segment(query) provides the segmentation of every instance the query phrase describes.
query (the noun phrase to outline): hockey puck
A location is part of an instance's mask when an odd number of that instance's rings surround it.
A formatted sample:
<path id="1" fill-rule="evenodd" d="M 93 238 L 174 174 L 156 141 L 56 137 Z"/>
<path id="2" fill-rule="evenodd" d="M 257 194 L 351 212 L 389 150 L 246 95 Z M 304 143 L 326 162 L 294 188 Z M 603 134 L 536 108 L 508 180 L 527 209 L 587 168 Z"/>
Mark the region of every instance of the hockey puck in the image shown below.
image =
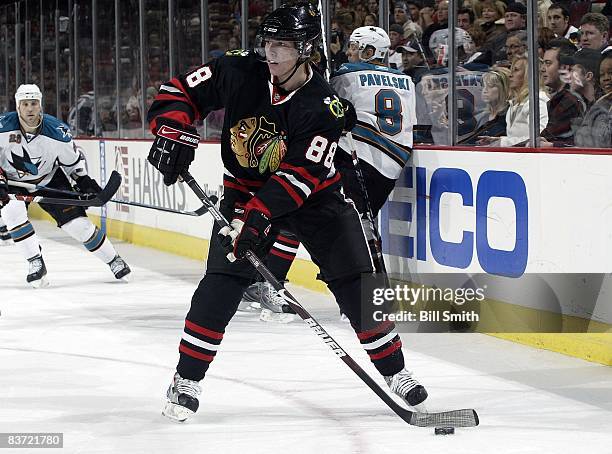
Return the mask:
<path id="1" fill-rule="evenodd" d="M 434 431 L 435 435 L 445 435 L 454 434 L 455 430 L 454 431 L 454 427 L 436 427 Z"/>

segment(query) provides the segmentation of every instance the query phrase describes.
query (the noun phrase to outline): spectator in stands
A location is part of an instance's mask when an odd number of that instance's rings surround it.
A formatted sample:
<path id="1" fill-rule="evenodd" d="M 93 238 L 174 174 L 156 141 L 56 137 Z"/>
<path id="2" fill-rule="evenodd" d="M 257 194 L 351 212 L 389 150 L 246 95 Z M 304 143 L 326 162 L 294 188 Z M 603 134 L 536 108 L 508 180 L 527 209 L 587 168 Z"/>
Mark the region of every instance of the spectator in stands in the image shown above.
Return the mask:
<path id="1" fill-rule="evenodd" d="M 467 31 L 468 31 L 473 24 L 475 19 L 474 13 L 471 9 L 467 8 L 460 8 L 457 13 L 457 26 Z"/>
<path id="2" fill-rule="evenodd" d="M 134 133 L 128 133 L 128 135 L 133 136 L 138 136 L 141 132 L 142 124 L 140 112 L 140 107 L 138 99 L 136 96 L 131 96 L 126 104 L 125 109 L 125 121 L 123 126 L 125 130 L 130 130 Z"/>
<path id="3" fill-rule="evenodd" d="M 549 43 L 553 40 L 557 38 L 554 33 L 550 28 L 546 27 L 541 27 L 538 31 L 538 55 L 540 60 L 543 58 L 545 50 L 549 48 Z"/>
<path id="4" fill-rule="evenodd" d="M 392 24 L 389 28 L 389 33 L 388 33 L 391 44 L 388 55 L 389 66 L 396 69 L 403 70 L 401 53 L 397 52 L 397 47 L 404 44 L 405 41 L 403 37 L 403 27 L 398 24 Z"/>
<path id="5" fill-rule="evenodd" d="M 599 13 L 587 13 L 582 19 L 580 23 L 580 48 L 590 48 L 603 52 L 608 47 L 609 31 L 609 22 L 607 17 Z"/>
<path id="6" fill-rule="evenodd" d="M 342 64 L 348 62 L 347 53 L 346 55 L 347 44 L 345 36 L 339 23 L 339 19 L 334 19 L 331 24 L 331 36 L 329 45 L 331 62 L 331 66 L 332 72 L 337 71 Z"/>
<path id="7" fill-rule="evenodd" d="M 378 1 L 376 0 L 368 0 L 367 5 L 368 12 L 371 14 L 376 14 L 377 16 L 379 12 L 379 8 Z"/>
<path id="8" fill-rule="evenodd" d="M 480 144 L 481 137 L 484 137 L 485 143 L 488 137 L 500 137 L 506 135 L 506 113 L 508 108 L 509 92 L 509 70 L 504 68 L 491 70 L 483 75 L 482 99 L 487 106 L 486 110 L 476 115 L 477 126 L 474 131 L 460 141 L 463 144 Z"/>
<path id="9" fill-rule="evenodd" d="M 491 37 L 487 42 L 486 49 L 492 53 L 492 63 L 500 61 L 504 61 L 508 59 L 506 52 L 505 45 L 508 34 L 515 30 L 525 29 L 526 21 L 526 7 L 521 3 L 514 2 L 508 5 L 504 17 L 504 31 Z"/>
<path id="10" fill-rule="evenodd" d="M 421 6 L 420 2 L 416 1 L 406 1 L 405 3 L 407 4 L 409 12 L 410 17 L 412 21 L 418 24 L 419 23 Z"/>
<path id="11" fill-rule="evenodd" d="M 430 61 L 434 58 L 433 51 L 429 46 L 430 39 L 434 32 L 444 29 L 448 28 L 448 0 L 442 0 L 438 5 L 438 10 L 436 11 L 436 15 L 437 21 L 428 26 L 423 32 L 422 40 L 421 41 L 427 57 Z"/>
<path id="12" fill-rule="evenodd" d="M 608 51 L 604 53 L 599 70 L 599 83 L 603 92 L 603 96 L 597 100 L 593 106 L 589 109 L 575 135 L 575 142 L 578 147 L 586 147 L 612 148 L 612 51 Z"/>
<path id="13" fill-rule="evenodd" d="M 528 61 L 527 57 L 519 57 L 514 60 L 510 69 L 509 80 L 509 85 L 511 94 L 508 109 L 506 115 L 506 135 L 498 138 L 481 136 L 479 144 L 484 145 L 507 146 L 524 145 L 529 139 L 529 129 L 530 125 L 529 116 L 528 66 Z M 539 124 L 539 130 L 542 131 L 546 126 L 548 122 L 548 113 L 546 104 L 548 100 L 547 95 L 540 89 L 539 98 L 539 109 L 540 113 Z"/>
<path id="14" fill-rule="evenodd" d="M 148 111 L 153 102 L 158 91 L 155 86 L 148 86 L 146 90 L 145 106 L 147 111 Z"/>
<path id="15" fill-rule="evenodd" d="M 375 14 L 367 13 L 364 19 L 364 26 L 378 26 L 379 22 L 378 21 L 377 15 Z"/>
<path id="16" fill-rule="evenodd" d="M 434 23 L 433 17 L 434 13 L 434 9 L 429 6 L 423 6 L 419 11 L 419 16 L 418 23 L 421 28 L 424 32 L 428 27 Z"/>
<path id="17" fill-rule="evenodd" d="M 571 91 L 581 98 L 584 104 L 585 111 L 592 106 L 595 101 L 601 94 L 598 87 L 599 65 L 601 59 L 601 55 L 597 50 L 585 48 L 580 50 L 571 57 L 565 57 L 561 56 L 561 63 L 571 65 L 568 79 L 564 81 L 570 84 Z"/>
<path id="18" fill-rule="evenodd" d="M 570 11 L 563 3 L 554 3 L 549 8 L 547 12 L 547 26 L 554 32 L 556 36 L 570 40 L 575 43 L 578 39 L 579 29 L 570 24 Z"/>
<path id="19" fill-rule="evenodd" d="M 419 83 L 422 77 L 430 71 L 427 66 L 423 55 L 419 49 L 419 45 L 417 39 L 397 47 L 396 51 L 400 53 L 402 58 L 403 70 L 404 73 L 411 77 L 415 85 Z"/>
<path id="20" fill-rule="evenodd" d="M 524 30 L 515 30 L 517 31 L 510 32 L 507 36 L 505 47 L 508 61 L 512 62 L 515 58 L 527 55 L 527 32 Z"/>
<path id="21" fill-rule="evenodd" d="M 98 131 L 96 135 L 105 137 L 114 136 L 110 133 L 117 131 L 117 123 L 114 110 L 112 101 L 107 97 L 102 98 L 98 104 Z"/>
<path id="22" fill-rule="evenodd" d="M 572 56 L 577 50 L 569 40 L 562 38 L 551 41 L 550 48 L 545 51 L 541 71 L 543 81 L 548 91 L 550 98 L 547 104 L 548 114 L 548 124 L 541 134 L 543 138 L 540 145 L 545 147 L 556 146 L 570 146 L 574 143 L 572 127 L 572 123 L 584 115 L 584 105 L 578 97 L 570 91 L 569 86 L 560 79 L 560 56 L 566 57 Z"/>
<path id="23" fill-rule="evenodd" d="M 420 26 L 416 23 L 412 21 L 407 4 L 403 1 L 399 1 L 395 3 L 394 12 L 394 23 L 402 26 L 403 30 L 402 34 L 404 39 L 410 39 L 414 37 L 422 37 L 423 32 Z"/>

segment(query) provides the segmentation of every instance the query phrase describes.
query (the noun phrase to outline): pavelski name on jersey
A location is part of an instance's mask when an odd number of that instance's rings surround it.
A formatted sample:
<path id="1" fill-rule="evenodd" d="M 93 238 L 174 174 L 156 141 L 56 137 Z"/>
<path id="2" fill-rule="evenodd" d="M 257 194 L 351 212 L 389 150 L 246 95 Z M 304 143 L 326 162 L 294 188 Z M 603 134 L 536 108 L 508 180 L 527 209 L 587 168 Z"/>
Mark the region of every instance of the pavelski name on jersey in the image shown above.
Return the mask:
<path id="1" fill-rule="evenodd" d="M 26 134 L 21 130 L 17 113 L 11 112 L 0 115 L 0 166 L 5 172 L 9 180 L 45 185 L 50 181 L 58 168 L 62 166 L 68 175 L 85 175 L 84 163 L 79 152 L 75 149 L 72 139 L 72 135 L 68 126 L 53 116 L 45 114 L 39 131 L 37 135 Z"/>
<path id="2" fill-rule="evenodd" d="M 344 63 L 332 77 L 330 83 L 340 97 L 349 99 L 356 108 L 358 122 L 352 131 L 357 155 L 362 160 L 374 167 L 387 178 L 394 179 L 398 178 L 411 154 L 413 142 L 413 126 L 416 122 L 416 103 L 414 83 L 410 77 L 397 70 L 369 63 Z M 346 152 L 351 153 L 351 144 L 344 136 L 339 143 L 340 148 Z"/>

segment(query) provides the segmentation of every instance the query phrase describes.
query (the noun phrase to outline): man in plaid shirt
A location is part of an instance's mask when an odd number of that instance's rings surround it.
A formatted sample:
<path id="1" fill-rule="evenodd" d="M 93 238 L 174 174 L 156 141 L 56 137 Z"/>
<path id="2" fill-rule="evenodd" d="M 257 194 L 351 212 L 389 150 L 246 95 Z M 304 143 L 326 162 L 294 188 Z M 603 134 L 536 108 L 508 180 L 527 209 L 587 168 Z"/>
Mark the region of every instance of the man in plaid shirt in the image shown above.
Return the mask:
<path id="1" fill-rule="evenodd" d="M 551 97 L 547 104 L 549 121 L 546 127 L 542 132 L 542 146 L 550 146 L 561 147 L 574 145 L 574 134 L 572 130 L 572 124 L 582 117 L 585 112 L 585 104 L 569 88 L 561 79 L 559 74 L 560 64 L 560 55 L 573 55 L 577 50 L 568 40 L 562 39 L 550 41 L 550 47 L 545 51 L 541 70 L 544 82 Z"/>

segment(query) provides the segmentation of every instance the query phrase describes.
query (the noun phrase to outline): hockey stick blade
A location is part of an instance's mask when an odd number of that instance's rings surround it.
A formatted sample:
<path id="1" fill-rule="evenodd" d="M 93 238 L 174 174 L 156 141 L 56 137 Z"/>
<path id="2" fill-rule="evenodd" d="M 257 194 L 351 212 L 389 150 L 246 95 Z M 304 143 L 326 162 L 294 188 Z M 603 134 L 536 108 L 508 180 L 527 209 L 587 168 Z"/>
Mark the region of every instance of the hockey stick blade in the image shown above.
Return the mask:
<path id="1" fill-rule="evenodd" d="M 164 212 L 198 217 L 208 212 L 208 207 L 204 205 L 196 210 L 192 211 L 174 209 L 163 207 L 145 204 L 137 202 L 128 201 L 113 199 L 111 199 L 110 202 L 147 209 L 151 209 Z M 217 200 L 216 196 L 211 196 L 211 200 L 216 204 Z"/>
<path id="2" fill-rule="evenodd" d="M 110 176 L 106 185 L 95 197 L 87 199 L 77 199 L 59 198 L 40 196 L 30 196 L 10 194 L 9 195 L 10 200 L 18 200 L 26 202 L 46 203 L 51 204 L 75 206 L 94 207 L 100 207 L 106 204 L 118 190 L 122 180 L 120 174 L 114 170 Z"/>
<path id="3" fill-rule="evenodd" d="M 478 425 L 479 421 L 476 411 L 472 409 L 455 410 L 436 413 L 419 413 L 408 410 L 397 403 L 388 393 L 384 391 L 372 377 L 359 366 L 357 362 L 344 350 L 277 279 L 258 257 L 249 249 L 246 253 L 246 258 L 265 280 L 269 282 L 279 294 L 325 344 L 381 399 L 384 403 L 408 424 L 421 427 L 429 427 L 443 424 L 456 427 L 473 427 Z M 184 181 L 208 209 L 220 227 L 226 227 L 230 224 L 187 170 L 181 174 Z"/>

